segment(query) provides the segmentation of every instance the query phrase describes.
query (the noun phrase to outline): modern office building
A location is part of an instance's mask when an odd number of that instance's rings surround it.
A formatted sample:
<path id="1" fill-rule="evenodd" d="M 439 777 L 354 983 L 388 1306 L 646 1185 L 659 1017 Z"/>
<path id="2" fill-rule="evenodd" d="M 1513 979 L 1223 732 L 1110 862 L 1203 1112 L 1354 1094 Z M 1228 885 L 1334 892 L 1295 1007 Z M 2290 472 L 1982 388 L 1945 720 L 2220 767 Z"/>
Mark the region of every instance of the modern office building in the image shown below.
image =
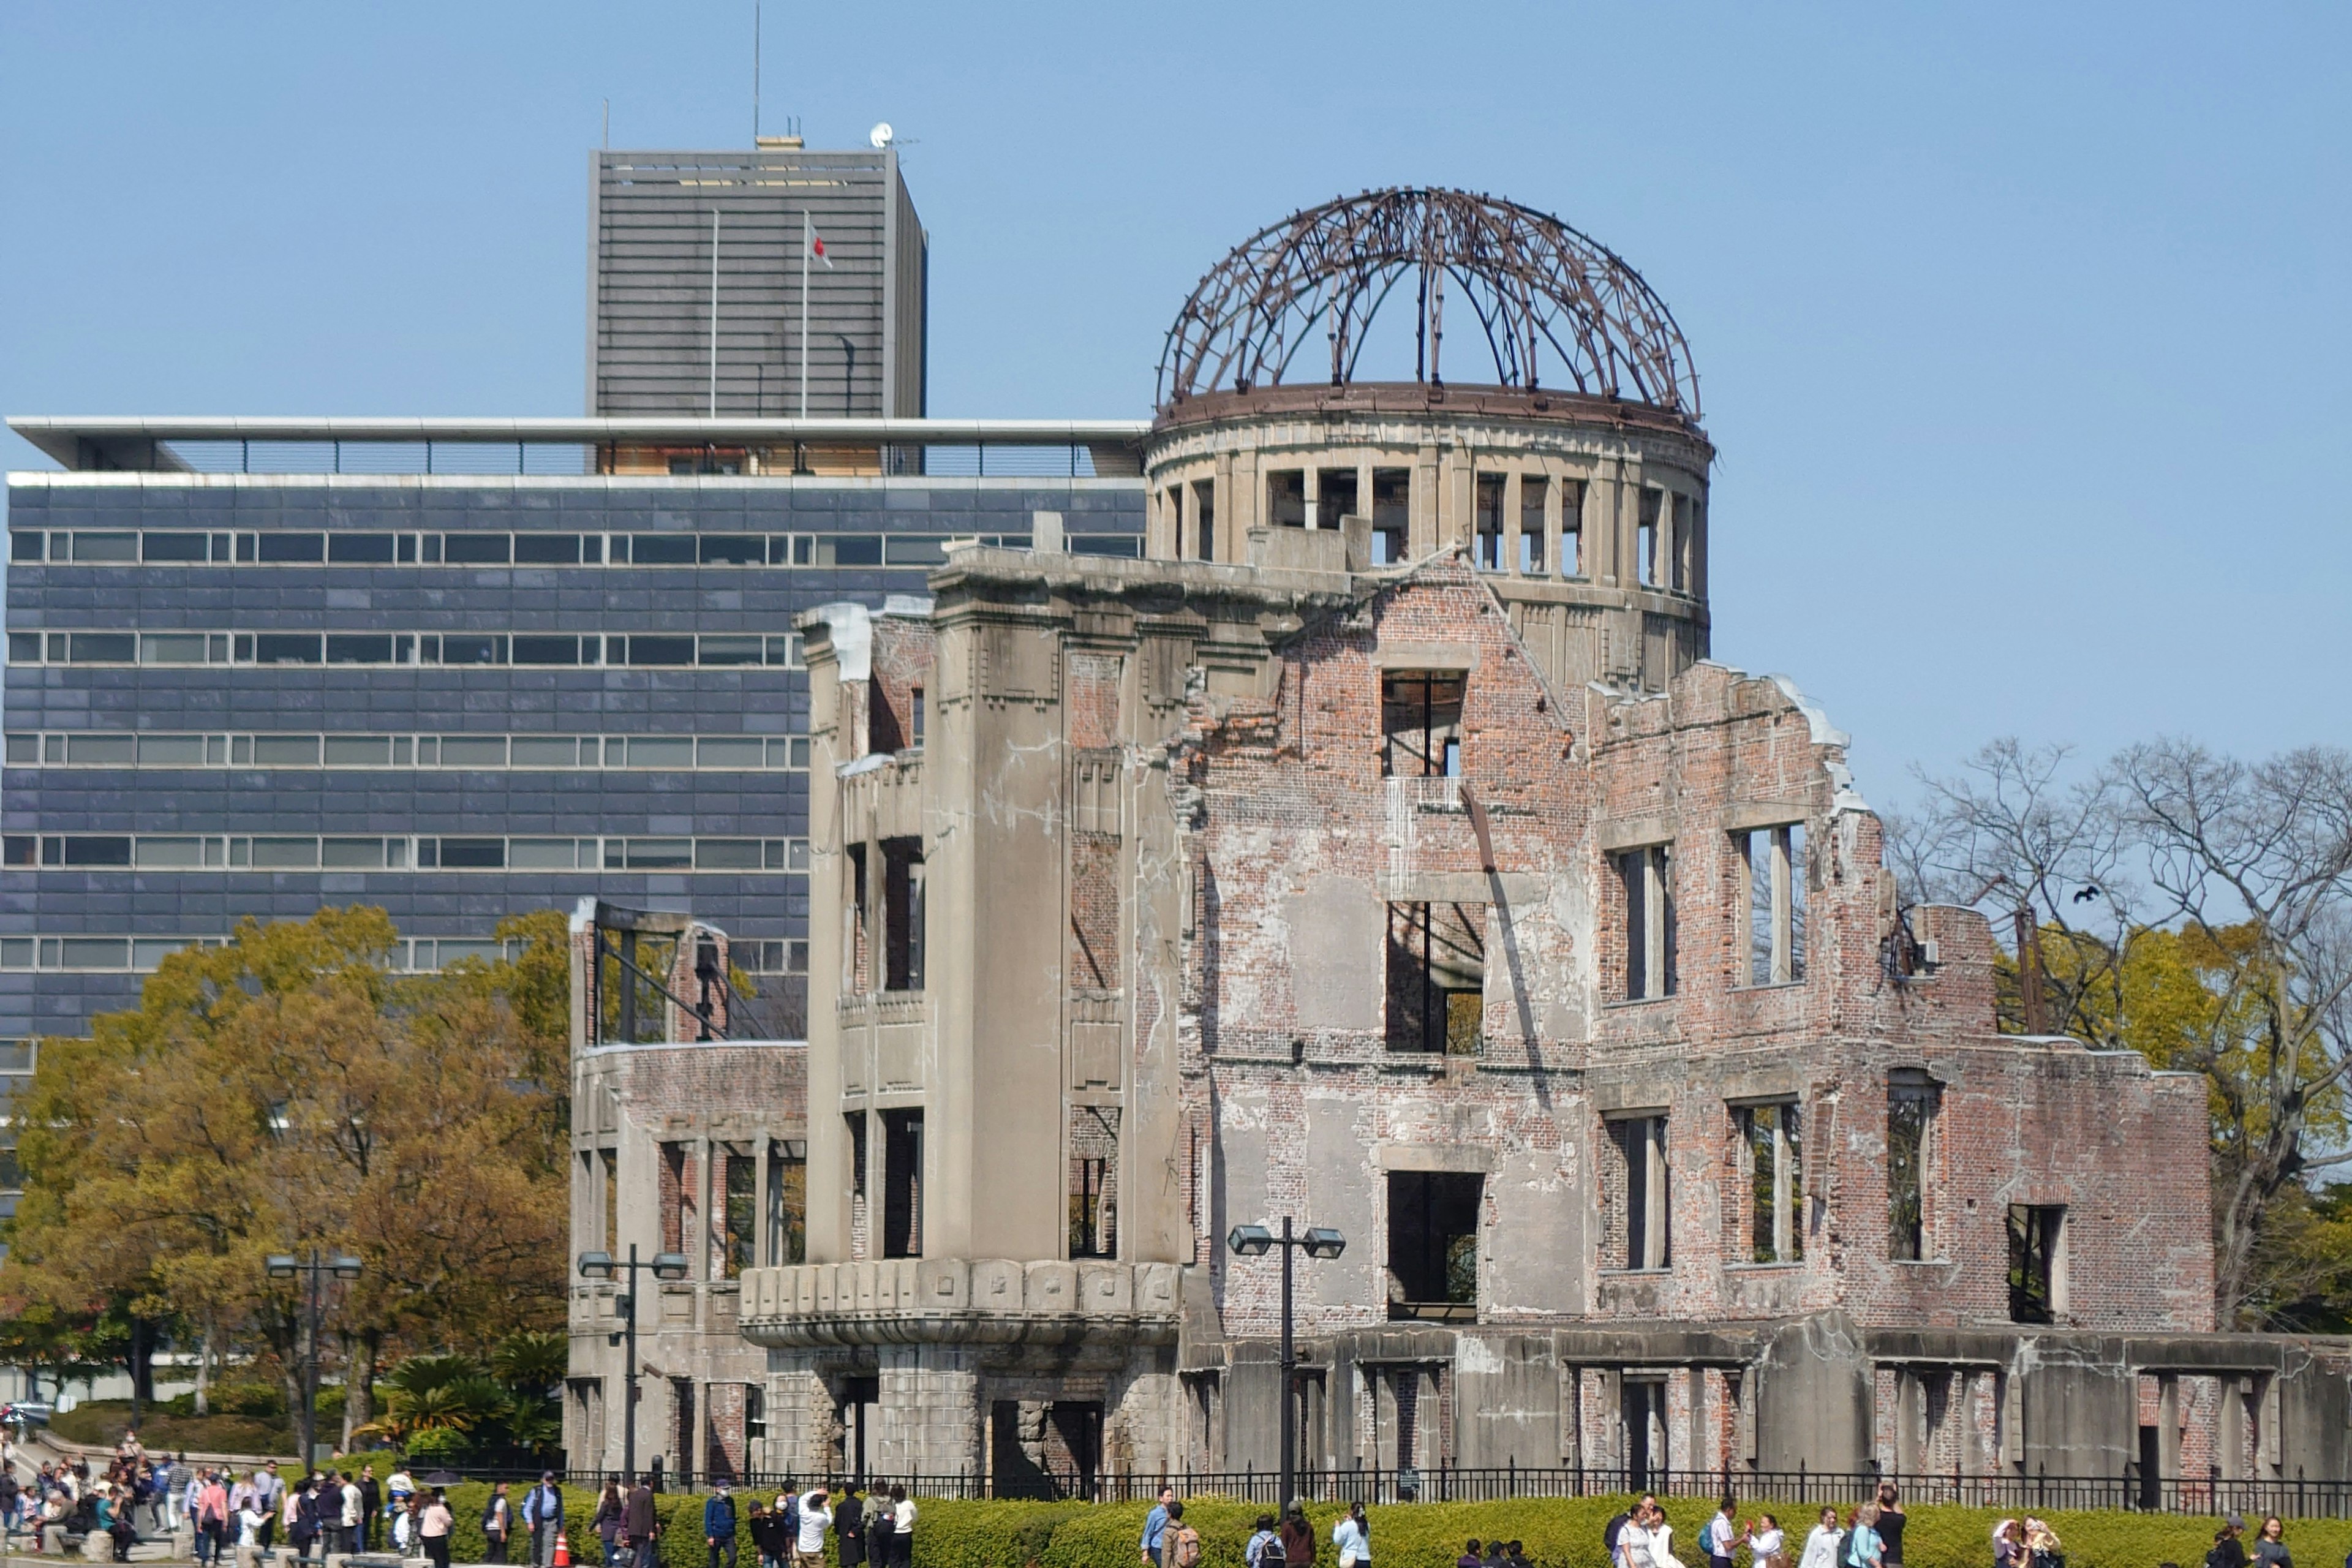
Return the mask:
<path id="1" fill-rule="evenodd" d="M 501 917 L 597 894 L 628 905 L 689 907 L 735 937 L 739 964 L 761 980 L 763 1031 L 797 1034 L 805 907 L 805 687 L 791 623 L 809 605 L 917 594 L 956 538 L 1028 542 L 1044 514 L 1079 547 L 1134 553 L 1144 517 L 1139 479 L 1097 477 L 1095 460 L 1132 470 L 1137 425 L 1010 425 L 751 423 L 26 420 L 13 426 L 63 467 L 10 475 L 5 800 L 0 805 L 0 1038 L 82 1031 L 91 1012 L 131 1003 L 140 977 L 179 944 L 225 937 L 240 916 L 302 919 L 324 904 L 378 903 L 393 913 L 417 969 L 486 949 Z M 855 473 L 741 472 L 812 435 Z M 665 454 L 681 449 L 698 471 L 672 476 Z"/>
<path id="2" fill-rule="evenodd" d="M 919 416 L 926 412 L 928 241 L 892 150 L 806 151 L 796 137 L 762 138 L 753 152 L 596 152 L 591 168 L 587 413 L 604 416 Z"/>

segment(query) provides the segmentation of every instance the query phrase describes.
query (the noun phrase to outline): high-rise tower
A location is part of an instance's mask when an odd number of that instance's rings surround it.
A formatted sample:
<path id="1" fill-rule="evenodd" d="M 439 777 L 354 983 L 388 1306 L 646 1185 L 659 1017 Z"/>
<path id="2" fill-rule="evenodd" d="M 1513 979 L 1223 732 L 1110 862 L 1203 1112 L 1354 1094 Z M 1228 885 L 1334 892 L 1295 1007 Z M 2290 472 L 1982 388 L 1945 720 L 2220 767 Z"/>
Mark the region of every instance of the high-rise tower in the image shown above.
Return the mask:
<path id="1" fill-rule="evenodd" d="M 922 416 L 925 407 L 928 241 L 892 149 L 812 153 L 795 137 L 763 137 L 752 152 L 595 152 L 591 168 L 587 411 L 593 416 Z"/>

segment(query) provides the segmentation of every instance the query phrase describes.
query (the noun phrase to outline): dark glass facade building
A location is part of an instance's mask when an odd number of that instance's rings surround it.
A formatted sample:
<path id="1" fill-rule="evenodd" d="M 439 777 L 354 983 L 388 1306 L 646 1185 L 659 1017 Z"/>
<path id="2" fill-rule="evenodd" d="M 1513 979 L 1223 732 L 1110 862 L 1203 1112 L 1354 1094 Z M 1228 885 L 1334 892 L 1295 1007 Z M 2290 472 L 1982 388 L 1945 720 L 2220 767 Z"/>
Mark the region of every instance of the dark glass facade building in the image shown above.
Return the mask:
<path id="1" fill-rule="evenodd" d="M 68 468 L 9 476 L 5 795 L 0 809 L 0 1039 L 84 1032 L 92 1012 L 132 1004 L 142 976 L 178 946 L 226 938 L 240 918 L 302 919 L 323 905 L 379 904 L 400 926 L 403 963 L 426 970 L 488 948 L 501 918 L 593 895 L 638 907 L 683 908 L 728 930 L 761 992 L 753 1022 L 772 1037 L 799 1034 L 806 948 L 806 691 L 793 618 L 817 604 L 916 594 L 959 538 L 1024 543 L 1058 526 L 1074 551 L 1137 553 L 1145 515 L 1140 479 L 1093 476 L 1108 446 L 957 426 L 968 447 L 852 446 L 839 430 L 825 437 L 829 463 L 879 472 L 792 474 L 799 428 L 768 447 L 701 442 L 684 461 L 603 443 L 441 439 L 410 448 L 339 439 L 324 423 L 284 445 L 22 421 L 17 426 Z M 503 456 L 509 473 L 335 473 L 357 466 L 481 467 Z M 534 473 L 551 452 L 574 472 Z"/>

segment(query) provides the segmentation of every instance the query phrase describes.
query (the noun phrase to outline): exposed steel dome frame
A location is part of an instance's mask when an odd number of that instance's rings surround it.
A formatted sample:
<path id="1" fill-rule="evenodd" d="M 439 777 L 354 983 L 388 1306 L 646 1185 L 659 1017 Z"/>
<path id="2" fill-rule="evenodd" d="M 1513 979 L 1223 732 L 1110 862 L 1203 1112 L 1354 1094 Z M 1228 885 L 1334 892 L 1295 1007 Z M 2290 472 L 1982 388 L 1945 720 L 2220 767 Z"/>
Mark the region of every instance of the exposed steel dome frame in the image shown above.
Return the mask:
<path id="1" fill-rule="evenodd" d="M 1329 346 L 1329 384 L 1351 383 L 1370 323 L 1404 279 L 1415 281 L 1417 380 L 1440 386 L 1447 279 L 1453 279 L 1480 324 L 1499 385 L 1534 390 L 1540 384 L 1546 348 L 1566 379 L 1564 390 L 1654 405 L 1696 423 L 1700 415 L 1696 375 L 1686 342 L 1664 303 L 1623 259 L 1558 219 L 1507 201 L 1451 190 L 1395 187 L 1302 210 L 1251 237 L 1202 278 L 1168 332 L 1156 385 L 1163 409 L 1203 394 L 1280 385 L 1320 323 Z"/>

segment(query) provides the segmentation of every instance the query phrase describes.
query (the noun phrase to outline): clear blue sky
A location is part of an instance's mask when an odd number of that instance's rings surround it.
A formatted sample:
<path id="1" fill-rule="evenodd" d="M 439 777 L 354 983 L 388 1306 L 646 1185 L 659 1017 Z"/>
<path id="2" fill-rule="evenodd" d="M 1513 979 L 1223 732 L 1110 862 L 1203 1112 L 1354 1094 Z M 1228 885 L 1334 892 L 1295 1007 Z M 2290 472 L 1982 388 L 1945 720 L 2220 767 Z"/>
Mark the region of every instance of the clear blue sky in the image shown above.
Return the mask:
<path id="1" fill-rule="evenodd" d="M 2352 734 L 2347 681 L 2347 498 L 2352 13 L 2340 6 L 2040 5 L 794 5 L 766 7 L 766 124 L 797 113 L 814 146 L 859 145 L 873 121 L 895 122 L 933 247 L 933 413 L 1141 416 L 1164 326 L 1199 274 L 1255 227 L 1329 195 L 1394 183 L 1458 184 L 1556 212 L 1630 259 L 1670 303 L 1693 343 L 1719 461 L 1712 515 L 1717 658 L 1793 676 L 1853 733 L 1864 791 L 1899 800 L 1911 763 L 1940 767 L 1992 734 L 2075 742 L 2091 752 L 2165 731 L 2252 753 Z M 743 146 L 750 140 L 751 0 L 145 5 L 5 0 L 0 24 L 0 407 L 9 412 L 572 414 L 582 408 L 585 169 L 607 98 L 614 146 Z M 43 462 L 11 436 L 7 466 Z"/>

